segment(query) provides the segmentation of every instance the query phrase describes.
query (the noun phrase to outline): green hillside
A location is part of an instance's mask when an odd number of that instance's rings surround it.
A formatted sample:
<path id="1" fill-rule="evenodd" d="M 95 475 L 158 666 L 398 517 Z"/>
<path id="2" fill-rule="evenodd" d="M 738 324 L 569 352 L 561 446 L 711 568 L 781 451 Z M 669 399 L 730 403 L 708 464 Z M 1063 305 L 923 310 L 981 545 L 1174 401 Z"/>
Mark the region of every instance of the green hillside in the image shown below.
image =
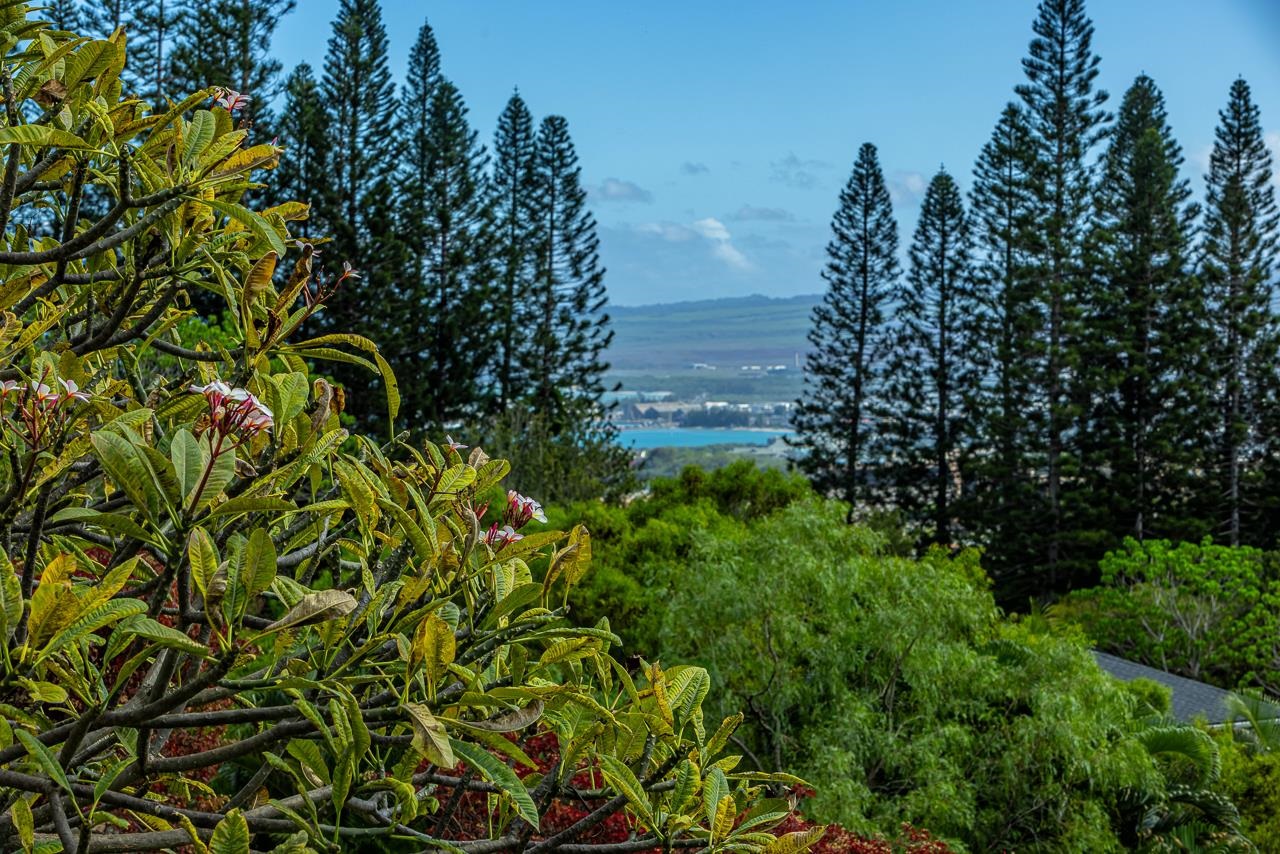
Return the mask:
<path id="1" fill-rule="evenodd" d="M 814 294 L 787 298 L 755 296 L 630 307 L 610 307 L 615 337 L 607 355 L 615 372 L 624 375 L 637 372 L 689 369 L 695 363 L 715 365 L 720 373 L 747 365 L 784 364 L 794 370 L 796 354 L 803 355 L 809 347 L 806 339 L 812 308 L 821 297 Z"/>

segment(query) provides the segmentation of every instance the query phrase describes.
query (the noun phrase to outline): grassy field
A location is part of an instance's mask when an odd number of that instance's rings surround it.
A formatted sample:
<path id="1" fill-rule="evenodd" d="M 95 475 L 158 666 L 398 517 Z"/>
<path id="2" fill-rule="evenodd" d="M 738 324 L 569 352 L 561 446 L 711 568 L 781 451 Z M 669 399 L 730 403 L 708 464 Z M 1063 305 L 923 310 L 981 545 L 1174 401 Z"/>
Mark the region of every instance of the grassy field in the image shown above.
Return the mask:
<path id="1" fill-rule="evenodd" d="M 615 337 L 608 355 L 614 369 L 622 374 L 641 372 L 651 374 L 690 368 L 695 362 L 718 366 L 717 375 L 744 365 L 785 364 L 794 370 L 796 355 L 806 353 L 811 310 L 820 297 L 812 295 L 778 299 L 759 296 L 632 307 L 610 307 Z"/>

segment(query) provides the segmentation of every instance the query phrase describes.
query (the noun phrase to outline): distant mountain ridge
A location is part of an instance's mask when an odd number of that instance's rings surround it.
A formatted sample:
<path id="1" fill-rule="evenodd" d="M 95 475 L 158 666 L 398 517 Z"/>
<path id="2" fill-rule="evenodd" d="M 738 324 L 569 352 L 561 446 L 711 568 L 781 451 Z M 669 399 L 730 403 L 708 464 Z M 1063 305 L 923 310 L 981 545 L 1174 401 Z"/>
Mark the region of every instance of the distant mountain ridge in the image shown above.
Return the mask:
<path id="1" fill-rule="evenodd" d="M 715 365 L 719 370 L 736 370 L 742 366 L 784 364 L 790 367 L 809 350 L 807 337 L 813 307 L 821 300 L 820 294 L 776 298 L 759 295 L 637 306 L 609 306 L 615 337 L 607 355 L 615 371 L 688 369 L 695 364 Z"/>

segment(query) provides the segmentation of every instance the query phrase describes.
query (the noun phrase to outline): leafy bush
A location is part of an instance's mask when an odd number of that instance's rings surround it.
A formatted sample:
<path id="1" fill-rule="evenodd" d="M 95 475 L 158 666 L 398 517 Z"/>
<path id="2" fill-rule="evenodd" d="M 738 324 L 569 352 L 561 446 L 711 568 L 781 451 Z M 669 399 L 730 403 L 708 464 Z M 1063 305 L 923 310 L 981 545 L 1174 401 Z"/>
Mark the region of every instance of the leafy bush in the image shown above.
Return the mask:
<path id="1" fill-rule="evenodd" d="M 1255 548 L 1216 545 L 1209 539 L 1195 543 L 1127 539 L 1122 549 L 1108 553 L 1100 563 L 1103 585 L 1070 594 L 1054 607 L 1054 617 L 1078 623 L 1100 648 L 1146 664 L 1229 688 L 1252 683 L 1274 691 L 1280 688 L 1275 675 L 1280 672 L 1280 587 L 1271 556 Z"/>
<path id="2" fill-rule="evenodd" d="M 744 524 L 813 494 L 803 478 L 774 470 L 760 470 L 748 461 L 739 461 L 711 473 L 695 467 L 687 467 L 675 478 L 654 480 L 647 496 L 620 507 L 592 501 L 549 510 L 549 520 L 559 528 L 583 523 L 605 547 L 599 550 L 592 572 L 571 592 L 569 601 L 575 620 L 589 626 L 606 615 L 626 647 L 647 652 L 661 648 L 660 623 L 655 619 L 673 593 L 697 534 L 711 531 L 736 530 Z"/>
<path id="3" fill-rule="evenodd" d="M 356 272 L 320 276 L 311 246 L 298 246 L 290 275 L 274 275 L 290 244 L 286 223 L 307 215 L 295 202 L 255 212 L 242 204 L 256 170 L 273 166 L 281 152 L 234 127 L 235 93 L 199 92 L 159 114 L 121 96 L 124 35 L 98 42 L 43 30 L 14 3 L 0 5 L 0 37 L 7 60 L 6 168 L 0 181 L 0 357 L 0 721 L 0 849 L 141 852 L 185 846 L 218 852 L 441 848 L 468 851 L 583 850 L 596 824 L 610 817 L 635 831 L 635 843 L 725 851 L 800 851 L 823 833 L 812 827 L 778 843 L 768 829 L 787 817 L 787 804 L 764 791 L 796 779 L 738 769 L 736 757 L 719 758 L 739 719 L 709 720 L 701 710 L 710 685 L 706 670 L 689 666 L 624 668 L 609 652 L 618 642 L 606 623 L 577 629 L 564 620 L 564 592 L 586 573 L 592 548 L 587 530 L 531 533 L 538 505 L 516 494 L 485 505 L 509 466 L 478 451 L 349 434 L 340 424 L 344 395 L 308 369 L 308 360 L 346 361 L 381 374 L 391 422 L 398 408 L 395 380 L 372 342 L 344 333 L 298 341 L 296 333 Z M 182 337 L 186 300 L 199 287 L 227 305 L 227 325 L 200 345 Z M 528 755 L 536 738 L 551 742 L 556 761 L 540 768 Z M 486 821 L 460 829 L 458 811 L 480 799 Z M 565 803 L 588 812 L 556 824 Z M 160 355 L 172 360 L 161 373 L 145 370 Z M 547 567 L 541 583 L 531 576 L 531 560 Z"/>
<path id="4" fill-rule="evenodd" d="M 1189 805 L 1178 799 L 1179 786 L 1193 787 L 1198 797 L 1213 786 L 1212 767 L 1184 781 L 1160 764 L 1166 731 L 1136 717 L 1136 694 L 1100 672 L 1080 637 L 1047 634 L 1000 617 L 973 551 L 950 558 L 938 550 L 917 561 L 884 556 L 877 533 L 843 524 L 843 507 L 834 503 L 808 501 L 791 505 L 762 520 L 694 535 L 692 547 L 667 592 L 665 608 L 653 611 L 662 656 L 697 660 L 726 691 L 714 701 L 748 712 L 735 743 L 755 765 L 798 767 L 819 785 L 812 814 L 823 821 L 838 821 L 856 832 L 891 832 L 905 821 L 975 850 L 1104 851 L 1157 842 L 1200 821 L 1192 836 L 1224 835 L 1235 842 L 1233 811 L 1212 792 Z M 1185 732 L 1170 741 L 1187 749 Z"/>

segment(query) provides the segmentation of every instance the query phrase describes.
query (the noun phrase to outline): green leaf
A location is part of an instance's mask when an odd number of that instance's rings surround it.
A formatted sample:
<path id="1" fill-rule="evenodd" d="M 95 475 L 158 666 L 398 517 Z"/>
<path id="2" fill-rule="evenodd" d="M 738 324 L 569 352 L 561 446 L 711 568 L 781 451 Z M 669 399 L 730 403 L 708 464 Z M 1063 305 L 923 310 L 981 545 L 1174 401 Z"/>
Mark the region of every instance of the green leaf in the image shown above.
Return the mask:
<path id="1" fill-rule="evenodd" d="M 154 542 L 152 535 L 130 518 L 120 514 L 102 512 L 86 507 L 69 507 L 56 512 L 49 520 L 50 525 L 67 522 L 78 522 L 90 527 L 99 528 L 110 533 L 131 537 L 146 542 Z"/>
<path id="2" fill-rule="evenodd" d="M 244 565 L 244 587 L 249 597 L 256 596 L 269 588 L 276 574 L 277 551 L 266 529 L 257 528 L 251 534 L 245 548 Z"/>
<path id="3" fill-rule="evenodd" d="M 247 823 L 239 809 L 231 809 L 215 828 L 209 844 L 210 854 L 249 854 L 250 836 Z"/>
<path id="4" fill-rule="evenodd" d="M 113 599 L 99 604 L 82 613 L 69 625 L 55 634 L 35 658 L 37 663 L 66 647 L 76 642 L 83 636 L 127 617 L 143 613 L 148 609 L 146 603 L 136 599 Z"/>
<path id="5" fill-rule="evenodd" d="M 281 513 L 300 510 L 294 504 L 277 496 L 252 496 L 242 495 L 224 501 L 209 511 L 208 518 L 213 518 L 239 515 L 256 512 Z"/>
<path id="6" fill-rule="evenodd" d="M 148 486 L 154 486 L 147 465 L 139 458 L 130 442 L 118 433 L 100 429 L 92 434 L 91 439 L 96 455 L 113 484 L 127 496 L 132 504 L 154 521 L 155 506 L 158 495 L 148 490 Z"/>
<path id="7" fill-rule="evenodd" d="M 164 647 L 172 648 L 190 654 L 204 656 L 208 654 L 206 646 L 174 628 L 165 626 L 152 618 L 138 615 L 126 618 L 117 625 L 115 632 L 125 636 L 136 636 L 159 644 Z"/>
<path id="8" fill-rule="evenodd" d="M 718 768 L 712 767 L 706 775 L 703 785 L 703 794 L 705 818 L 709 824 L 714 825 L 721 800 L 730 793 L 729 784 L 723 772 Z"/>
<path id="9" fill-rule="evenodd" d="M 504 791 L 512 800 L 519 815 L 536 830 L 539 826 L 540 820 L 536 806 L 524 785 L 512 769 L 482 748 L 456 739 L 451 739 L 453 750 L 465 763 Z"/>
<path id="10" fill-rule="evenodd" d="M 219 560 L 215 545 L 207 531 L 197 526 L 191 531 L 188 541 L 188 558 L 190 563 L 192 579 L 203 598 L 208 598 L 214 576 L 217 572 Z"/>
<path id="11" fill-rule="evenodd" d="M 212 113 L 208 110 L 200 110 L 195 112 L 190 123 L 185 128 L 185 137 L 182 158 L 184 162 L 191 163 L 206 149 L 213 140 L 216 128 L 216 121 Z"/>
<path id="12" fill-rule="evenodd" d="M 37 740 L 37 738 L 21 728 L 13 730 L 16 736 L 26 748 L 28 752 L 46 774 L 56 783 L 69 793 L 71 792 L 71 785 L 65 772 L 49 749 Z"/>
<path id="13" fill-rule="evenodd" d="M 6 554 L 0 549 L 0 642 L 7 642 L 16 630 L 21 620 L 24 606 L 19 579 L 15 569 Z"/>
<path id="14" fill-rule="evenodd" d="M 189 498 L 203 473 L 204 461 L 199 442 L 185 426 L 175 432 L 170 445 L 170 455 L 182 497 Z"/>
<path id="15" fill-rule="evenodd" d="M 654 827 L 651 803 L 642 785 L 628 766 L 613 756 L 605 754 L 600 757 L 601 771 L 609 785 L 625 797 L 632 808 L 648 827 Z"/>
<path id="16" fill-rule="evenodd" d="M 97 150 L 96 146 L 92 145 L 73 133 L 46 125 L 27 124 L 0 128 L 0 146 L 15 143 L 23 145 L 39 147 L 55 147 L 76 150 Z"/>
<path id="17" fill-rule="evenodd" d="M 279 234 L 271 224 L 260 215 L 242 205 L 218 199 L 196 198 L 192 200 L 209 206 L 238 222 L 256 237 L 268 243 L 271 249 L 275 251 L 278 257 L 283 257 L 286 253 L 286 248 Z"/>

